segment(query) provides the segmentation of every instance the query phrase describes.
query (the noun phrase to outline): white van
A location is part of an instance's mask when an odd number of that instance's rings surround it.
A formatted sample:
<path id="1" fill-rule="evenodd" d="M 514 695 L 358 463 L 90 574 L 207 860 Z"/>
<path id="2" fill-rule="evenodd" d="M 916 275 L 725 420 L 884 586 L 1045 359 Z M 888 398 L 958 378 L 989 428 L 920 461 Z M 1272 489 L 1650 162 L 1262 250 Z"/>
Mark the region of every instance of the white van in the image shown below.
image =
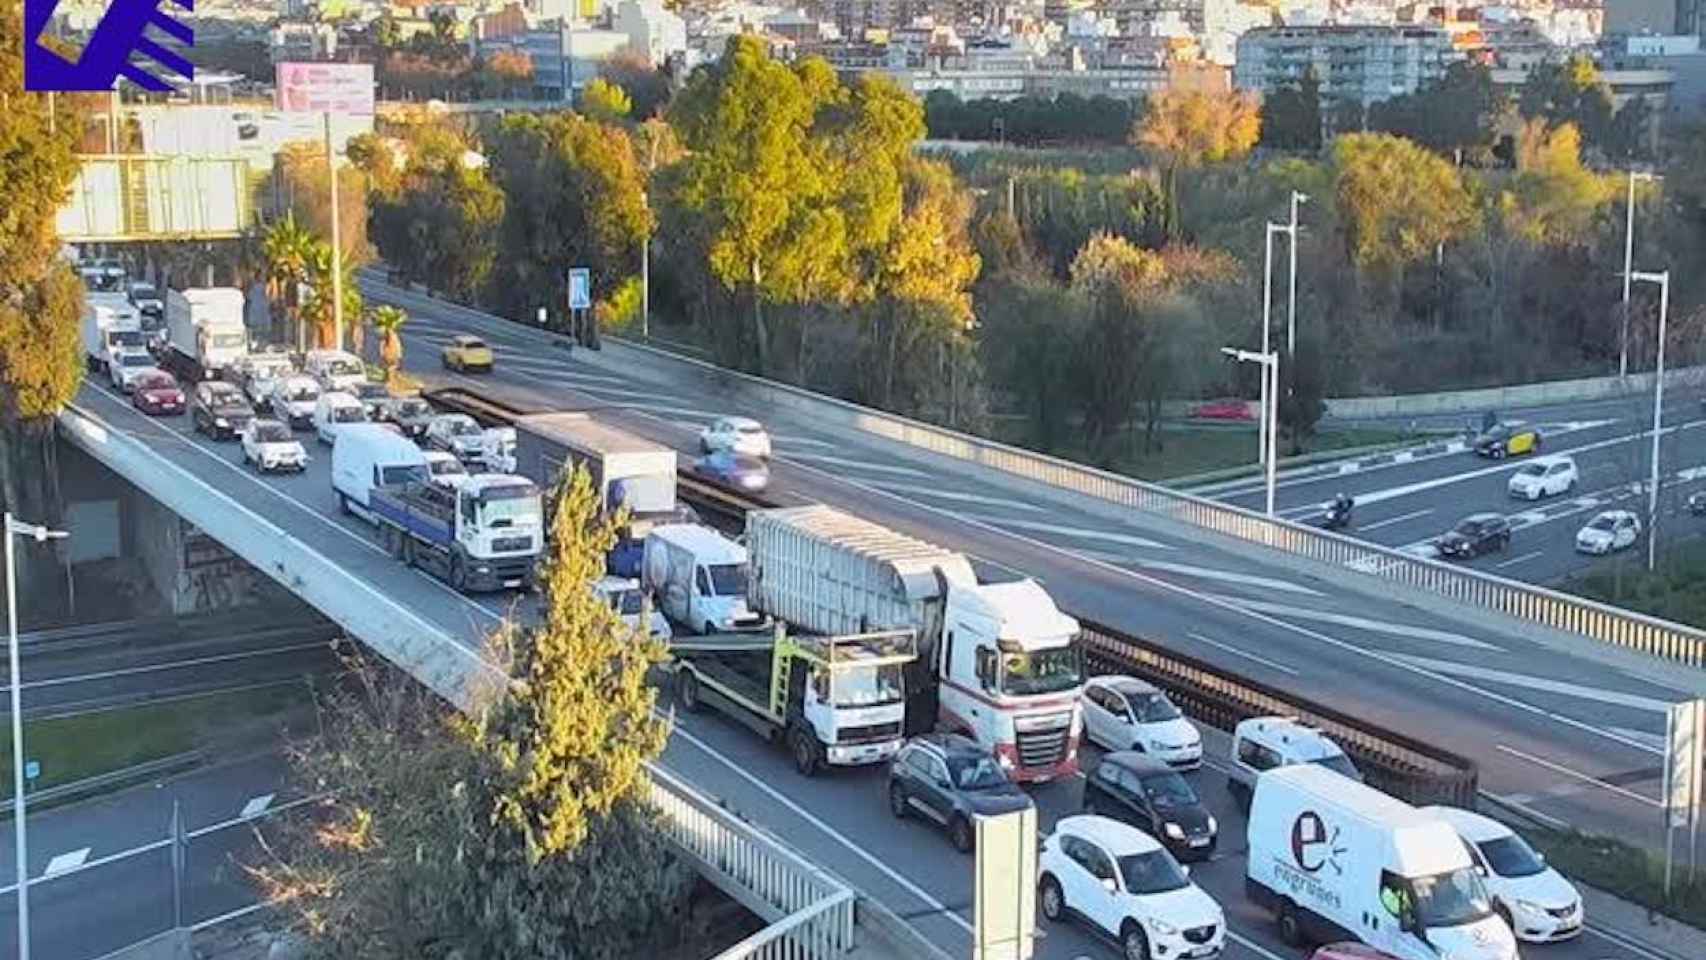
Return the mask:
<path id="1" fill-rule="evenodd" d="M 343 427 L 333 448 L 331 482 L 342 512 L 357 514 L 371 520 L 372 516 L 368 511 L 370 491 L 377 485 L 393 485 L 412 482 L 427 483 L 430 477 L 425 457 L 415 444 L 385 425 L 357 423 Z"/>
<path id="2" fill-rule="evenodd" d="M 487 472 L 511 474 L 516 471 L 516 459 L 515 452 L 517 436 L 514 427 L 487 427 L 482 434 L 482 463 Z"/>
<path id="3" fill-rule="evenodd" d="M 652 592 L 665 615 L 692 630 L 706 634 L 764 627 L 765 619 L 750 610 L 747 600 L 749 576 L 747 549 L 707 527 L 684 524 L 669 524 L 652 528 L 645 540 L 641 567 L 643 588 Z"/>
<path id="4" fill-rule="evenodd" d="M 1515 937 L 1496 911 L 1487 887 L 1453 828 L 1447 822 L 1319 765 L 1306 763 L 1275 768 L 1257 777 L 1247 830 L 1246 895 L 1277 917 L 1280 936 L 1287 944 L 1358 940 L 1399 960 L 1518 960 Z"/>
<path id="5" fill-rule="evenodd" d="M 314 350 L 307 353 L 304 359 L 303 372 L 316 380 L 324 391 L 349 391 L 366 381 L 365 367 L 360 358 L 348 352 L 337 350 Z"/>
<path id="6" fill-rule="evenodd" d="M 1362 775 L 1337 744 L 1317 729 L 1296 718 L 1271 716 L 1249 718 L 1236 725 L 1230 751 L 1227 782 L 1228 790 L 1243 811 L 1248 809 L 1252 791 L 1258 775 L 1267 770 L 1297 764 L 1313 764 L 1325 767 L 1354 780 L 1361 781 Z"/>
<path id="7" fill-rule="evenodd" d="M 330 445 L 334 444 L 340 432 L 351 425 L 367 422 L 363 404 L 351 394 L 335 391 L 330 391 L 321 394 L 316 403 L 313 421 L 317 437 L 321 443 Z"/>

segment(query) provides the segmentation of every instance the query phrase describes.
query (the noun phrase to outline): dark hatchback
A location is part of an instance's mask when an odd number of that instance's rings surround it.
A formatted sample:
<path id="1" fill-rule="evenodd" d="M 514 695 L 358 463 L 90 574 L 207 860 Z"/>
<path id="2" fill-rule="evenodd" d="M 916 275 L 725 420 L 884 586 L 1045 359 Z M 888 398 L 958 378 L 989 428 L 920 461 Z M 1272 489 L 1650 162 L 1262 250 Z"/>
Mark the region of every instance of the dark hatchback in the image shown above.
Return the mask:
<path id="1" fill-rule="evenodd" d="M 1152 835 L 1179 860 L 1206 860 L 1216 851 L 1218 825 L 1184 777 L 1164 762 L 1141 753 L 1122 751 L 1106 754 L 1095 770 L 1085 777 L 1084 811 L 1122 821 Z"/>
<path id="2" fill-rule="evenodd" d="M 908 740 L 891 762 L 888 781 L 888 795 L 891 812 L 897 819 L 916 814 L 941 826 L 957 850 L 970 853 L 975 844 L 974 816 L 1008 813 L 1034 806 L 1031 797 L 1009 780 L 994 756 L 966 737 L 955 735 L 927 734 Z"/>
<path id="3" fill-rule="evenodd" d="M 239 388 L 227 382 L 209 380 L 197 385 L 192 396 L 190 410 L 193 429 L 215 439 L 236 439 L 254 415 L 254 411 Z"/>
<path id="4" fill-rule="evenodd" d="M 1511 538 L 1511 529 L 1508 519 L 1496 513 L 1479 513 L 1465 518 L 1438 539 L 1436 545 L 1442 557 L 1467 559 L 1497 550 L 1508 549 Z"/>

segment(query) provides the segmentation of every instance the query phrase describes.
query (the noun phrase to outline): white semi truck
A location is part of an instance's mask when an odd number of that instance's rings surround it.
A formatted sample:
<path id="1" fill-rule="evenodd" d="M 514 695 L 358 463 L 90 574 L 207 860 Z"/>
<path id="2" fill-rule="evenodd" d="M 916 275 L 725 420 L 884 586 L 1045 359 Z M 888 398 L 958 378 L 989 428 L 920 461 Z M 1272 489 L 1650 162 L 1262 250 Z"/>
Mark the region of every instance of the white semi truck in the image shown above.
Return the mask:
<path id="1" fill-rule="evenodd" d="M 168 289 L 166 302 L 167 340 L 164 363 L 183 380 L 194 382 L 217 377 L 247 355 L 247 332 L 244 321 L 244 295 L 236 288 L 192 288 L 185 290 Z"/>
<path id="2" fill-rule="evenodd" d="M 908 733 L 939 727 L 968 734 L 991 751 L 1015 781 L 1040 783 L 1074 774 L 1082 725 L 1079 695 L 1083 674 L 1082 657 L 1075 643 L 1079 623 L 1059 610 L 1045 590 L 1032 579 L 980 585 L 966 556 L 894 532 L 825 505 L 748 512 L 745 530 L 751 568 L 749 598 L 753 607 L 796 628 L 830 636 L 900 629 L 916 633 L 919 657 L 906 679 Z"/>
<path id="3" fill-rule="evenodd" d="M 115 351 L 121 349 L 141 350 L 146 346 L 140 310 L 129 302 L 124 294 L 91 292 L 85 295 L 81 327 L 87 367 L 92 371 L 105 371 Z"/>

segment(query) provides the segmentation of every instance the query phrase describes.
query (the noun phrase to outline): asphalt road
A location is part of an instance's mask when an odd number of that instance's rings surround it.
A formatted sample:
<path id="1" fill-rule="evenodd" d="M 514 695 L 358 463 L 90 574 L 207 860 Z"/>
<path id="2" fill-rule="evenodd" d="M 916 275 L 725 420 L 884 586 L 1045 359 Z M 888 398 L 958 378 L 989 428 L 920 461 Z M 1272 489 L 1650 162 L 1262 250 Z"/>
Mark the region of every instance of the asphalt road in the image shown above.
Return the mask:
<path id="1" fill-rule="evenodd" d="M 431 377 L 437 345 L 463 328 L 484 331 L 499 348 L 494 376 L 450 380 L 568 408 L 599 407 L 602 416 L 690 451 L 697 427 L 719 412 L 765 415 L 777 436 L 776 497 L 785 502 L 822 500 L 971 553 L 996 568 L 1035 575 L 1070 609 L 1471 755 L 1481 763 L 1484 788 L 1526 801 L 1554 817 L 1652 843 L 1660 710 L 1677 692 L 1556 650 L 1393 603 L 1378 603 L 1273 563 L 1256 551 L 1229 551 L 1137 532 L 1094 515 L 1026 502 L 1011 490 L 969 477 L 953 463 L 897 454 L 869 436 L 837 434 L 773 411 L 728 410 L 721 399 L 684 386 L 620 378 L 592 370 L 507 323 L 472 323 L 419 298 L 400 297 L 415 315 L 406 338 L 412 371 Z M 945 945 L 963 945 L 969 870 L 888 821 L 872 772 L 802 782 L 779 754 L 715 717 L 684 718 L 664 763 L 901 912 Z M 408 599 L 414 612 L 474 639 L 508 607 L 507 596 L 468 599 L 386 557 L 363 524 L 335 513 L 323 448 L 303 476 L 260 478 L 241 466 L 235 447 L 192 436 L 182 418 L 148 419 L 92 383 L 80 403 L 115 428 L 132 432 L 190 471 L 286 528 L 378 590 Z M 1055 814 L 1074 805 L 1075 784 L 1040 789 L 1039 800 Z M 1051 936 L 1044 956 L 1075 957 L 1073 933 Z M 1221 897 L 1231 911 L 1240 898 L 1230 880 Z M 1252 957 L 1265 955 L 1256 928 L 1249 928 Z M 1614 780 L 1615 790 L 1583 780 Z"/>

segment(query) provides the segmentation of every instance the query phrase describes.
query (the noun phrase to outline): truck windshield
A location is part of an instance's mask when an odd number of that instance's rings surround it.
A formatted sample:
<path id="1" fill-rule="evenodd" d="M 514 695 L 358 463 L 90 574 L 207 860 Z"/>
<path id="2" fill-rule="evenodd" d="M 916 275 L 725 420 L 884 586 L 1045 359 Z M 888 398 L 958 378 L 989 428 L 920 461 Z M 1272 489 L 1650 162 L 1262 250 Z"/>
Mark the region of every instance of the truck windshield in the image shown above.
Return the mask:
<path id="1" fill-rule="evenodd" d="M 619 507 L 627 507 L 631 514 L 647 514 L 673 511 L 675 507 L 675 477 L 671 472 L 657 475 L 624 477 L 611 482 L 606 500 L 608 507 L 613 510 Z"/>
<path id="2" fill-rule="evenodd" d="M 713 595 L 720 596 L 745 596 L 748 586 L 748 567 L 744 564 L 715 564 L 708 565 Z"/>
<path id="3" fill-rule="evenodd" d="M 618 612 L 623 615 L 637 616 L 642 612 L 644 599 L 641 590 L 623 590 L 613 596 L 613 606 L 617 608 Z"/>
<path id="4" fill-rule="evenodd" d="M 836 706 L 847 707 L 859 707 L 874 706 L 901 702 L 903 698 L 902 673 L 900 665 L 883 665 L 839 669 L 832 677 L 833 700 Z"/>
<path id="5" fill-rule="evenodd" d="M 218 333 L 210 335 L 209 343 L 212 348 L 219 349 L 234 349 L 246 347 L 246 335 L 242 333 Z"/>
<path id="6" fill-rule="evenodd" d="M 1485 887 L 1480 878 L 1469 866 L 1451 872 L 1415 878 L 1409 880 L 1416 918 L 1423 928 L 1448 928 L 1474 923 L 1491 915 L 1492 909 Z"/>
<path id="7" fill-rule="evenodd" d="M 425 483 L 429 481 L 429 471 L 424 464 L 384 466 L 380 468 L 381 482 L 385 485 L 395 485 L 413 483 Z"/>
<path id="8" fill-rule="evenodd" d="M 108 345 L 114 345 L 132 347 L 141 347 L 145 345 L 145 335 L 139 330 L 132 331 L 108 331 Z"/>
<path id="9" fill-rule="evenodd" d="M 522 493 L 505 496 L 501 488 L 497 491 L 488 491 L 482 495 L 482 516 L 488 526 L 494 527 L 513 526 L 539 526 L 542 521 L 539 504 L 533 497 L 531 488 L 518 488 Z"/>
<path id="10" fill-rule="evenodd" d="M 1030 653 L 1009 653 L 1003 655 L 1001 692 L 1009 695 L 1024 696 L 1064 692 L 1078 687 L 1082 680 L 1082 660 L 1077 648 L 1069 646 Z"/>

